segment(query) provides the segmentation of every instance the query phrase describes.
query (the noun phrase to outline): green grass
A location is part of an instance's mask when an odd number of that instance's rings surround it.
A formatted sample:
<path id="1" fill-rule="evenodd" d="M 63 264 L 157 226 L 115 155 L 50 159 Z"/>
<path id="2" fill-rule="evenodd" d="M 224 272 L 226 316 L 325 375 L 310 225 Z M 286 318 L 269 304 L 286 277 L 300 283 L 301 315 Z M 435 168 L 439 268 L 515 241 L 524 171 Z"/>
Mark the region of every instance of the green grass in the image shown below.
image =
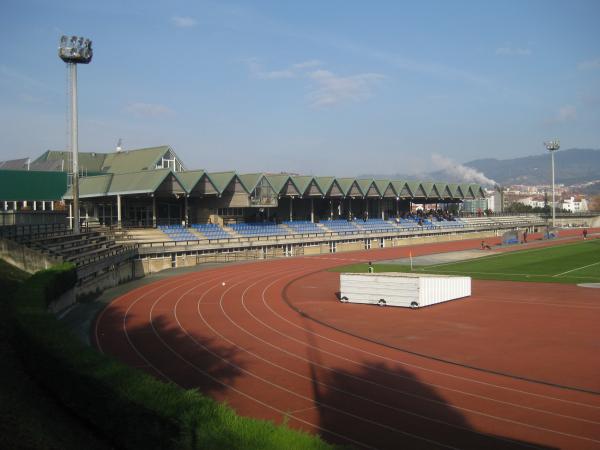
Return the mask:
<path id="1" fill-rule="evenodd" d="M 412 272 L 417 273 L 445 274 L 454 275 L 468 275 L 475 279 L 517 281 L 547 282 L 572 284 L 600 282 L 600 240 L 590 241 L 502 253 L 494 253 L 487 256 L 466 261 L 425 266 L 414 266 Z M 395 264 L 374 264 L 375 272 L 411 272 L 410 266 Z M 367 272 L 367 264 L 357 264 L 331 269 L 337 272 L 355 272 L 362 273 Z"/>

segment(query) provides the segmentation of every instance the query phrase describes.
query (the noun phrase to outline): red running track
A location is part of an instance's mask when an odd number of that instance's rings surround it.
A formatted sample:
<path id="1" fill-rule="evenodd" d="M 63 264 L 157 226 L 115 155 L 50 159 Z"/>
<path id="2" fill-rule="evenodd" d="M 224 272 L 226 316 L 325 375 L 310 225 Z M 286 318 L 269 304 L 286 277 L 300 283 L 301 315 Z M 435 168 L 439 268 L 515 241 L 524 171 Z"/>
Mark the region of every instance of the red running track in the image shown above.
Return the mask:
<path id="1" fill-rule="evenodd" d="M 169 278 L 134 290 L 115 300 L 97 317 L 93 337 L 99 350 L 166 380 L 170 380 L 186 388 L 196 388 L 227 403 L 243 415 L 257 417 L 320 434 L 329 441 L 367 448 L 467 448 L 474 449 L 539 448 L 600 449 L 600 366 L 597 324 L 600 318 L 598 290 L 551 284 L 521 284 L 474 281 L 473 297 L 430 308 L 411 310 L 339 303 L 335 298 L 336 274 L 323 272 L 330 267 L 358 261 L 391 259 L 408 256 L 409 248 L 393 248 L 373 251 L 303 257 L 228 266 Z M 412 255 L 478 248 L 480 239 L 412 247 Z M 575 307 L 560 307 L 566 300 Z"/>

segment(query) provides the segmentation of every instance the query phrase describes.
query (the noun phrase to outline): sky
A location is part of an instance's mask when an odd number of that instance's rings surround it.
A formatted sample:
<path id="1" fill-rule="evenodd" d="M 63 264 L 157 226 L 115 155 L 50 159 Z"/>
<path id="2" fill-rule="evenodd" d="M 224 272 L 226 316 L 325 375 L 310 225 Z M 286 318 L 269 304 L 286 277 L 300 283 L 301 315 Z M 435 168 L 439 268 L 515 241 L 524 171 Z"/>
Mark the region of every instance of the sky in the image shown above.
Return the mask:
<path id="1" fill-rule="evenodd" d="M 326 0 L 229 2 L 225 1 L 60 1 L 3 0 L 0 11 L 0 160 L 39 155 L 47 149 L 67 149 L 67 66 L 56 56 L 61 34 L 90 37 L 95 52 L 91 64 L 78 66 L 79 151 L 111 152 L 120 138 L 125 149 L 170 145 L 189 169 L 234 170 L 241 172 L 291 172 L 316 175 L 407 174 L 431 171 L 444 158 L 461 163 L 483 158 L 509 158 L 544 153 L 543 140 L 560 137 L 562 148 L 600 148 L 600 1 L 373 1 Z"/>

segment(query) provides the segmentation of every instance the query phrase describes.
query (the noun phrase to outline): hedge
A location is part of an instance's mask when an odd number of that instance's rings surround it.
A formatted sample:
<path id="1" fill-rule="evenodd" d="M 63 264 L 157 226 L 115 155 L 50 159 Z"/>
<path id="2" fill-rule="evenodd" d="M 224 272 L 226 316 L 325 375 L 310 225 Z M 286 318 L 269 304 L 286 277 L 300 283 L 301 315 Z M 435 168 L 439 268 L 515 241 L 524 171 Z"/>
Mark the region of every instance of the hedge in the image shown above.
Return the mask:
<path id="1" fill-rule="evenodd" d="M 265 421 L 237 416 L 233 410 L 193 390 L 185 390 L 172 383 L 164 383 L 136 369 L 127 366 L 82 344 L 66 327 L 46 310 L 49 302 L 74 285 L 74 266 L 65 264 L 35 274 L 24 283 L 15 295 L 14 302 L 18 346 L 26 366 L 33 376 L 64 405 L 80 417 L 119 448 L 130 449 L 277 449 L 285 448 L 304 449 L 329 449 L 333 447 L 314 436 Z"/>

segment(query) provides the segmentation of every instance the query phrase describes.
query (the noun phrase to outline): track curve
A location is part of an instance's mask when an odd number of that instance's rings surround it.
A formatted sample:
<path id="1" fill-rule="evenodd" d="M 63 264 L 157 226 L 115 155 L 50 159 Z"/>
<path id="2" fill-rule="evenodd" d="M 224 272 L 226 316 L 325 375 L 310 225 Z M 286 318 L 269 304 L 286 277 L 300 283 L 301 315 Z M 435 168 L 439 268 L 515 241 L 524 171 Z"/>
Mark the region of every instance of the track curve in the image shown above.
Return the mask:
<path id="1" fill-rule="evenodd" d="M 232 406 L 240 414 L 262 418 L 321 434 L 326 440 L 367 448 L 547 448 L 600 449 L 600 395 L 551 385 L 554 377 L 594 392 L 598 386 L 600 370 L 597 354 L 586 354 L 592 346 L 566 353 L 548 340 L 557 326 L 567 346 L 589 338 L 598 345 L 593 325 L 600 317 L 598 305 L 577 290 L 579 309 L 551 306 L 564 292 L 551 285 L 537 285 L 535 299 L 521 287 L 507 297 L 496 285 L 491 296 L 485 285 L 481 297 L 416 311 L 338 303 L 334 297 L 335 275 L 324 271 L 330 267 L 360 261 L 390 259 L 408 256 L 408 247 L 297 258 L 227 266 L 170 278 L 133 290 L 115 300 L 97 316 L 92 337 L 98 349 L 134 366 L 187 388 L 196 388 Z M 476 248 L 480 241 L 474 240 L 411 247 L 412 255 Z M 539 355 L 537 359 L 524 361 L 509 334 L 498 334 L 512 317 L 528 352 Z M 516 368 L 533 381 L 468 367 L 478 365 L 489 369 Z M 463 337 L 452 343 L 452 336 L 459 336 L 457 325 L 463 326 Z M 572 365 L 557 367 L 556 356 Z M 461 361 L 478 359 L 462 365 L 448 362 L 455 359 Z M 486 319 L 485 311 L 494 311 L 494 320 Z M 491 343 L 513 354 L 501 354 Z M 529 321 L 516 318 L 529 311 Z M 398 343 L 422 354 L 398 348 Z M 476 332 L 465 325 L 480 324 Z M 480 343 L 469 341 L 475 336 L 481 336 Z M 441 320 L 447 323 L 440 335 Z"/>

